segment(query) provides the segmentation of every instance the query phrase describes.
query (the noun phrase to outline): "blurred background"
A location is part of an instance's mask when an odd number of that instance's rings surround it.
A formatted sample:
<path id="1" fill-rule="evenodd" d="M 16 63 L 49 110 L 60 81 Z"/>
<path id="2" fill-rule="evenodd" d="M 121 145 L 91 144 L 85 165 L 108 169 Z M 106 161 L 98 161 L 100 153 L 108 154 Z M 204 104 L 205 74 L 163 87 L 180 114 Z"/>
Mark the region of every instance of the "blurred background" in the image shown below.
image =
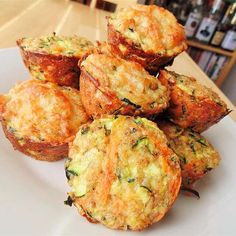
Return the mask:
<path id="1" fill-rule="evenodd" d="M 120 8 L 137 3 L 149 5 L 154 4 L 167 8 L 175 15 L 179 22 L 184 26 L 189 47 L 187 52 L 191 57 L 208 76 L 226 95 L 236 106 L 236 20 L 236 0 L 105 0 L 7 0 L 0 0 L 0 48 L 10 47 L 15 46 L 15 39 L 25 36 L 36 36 L 44 34 L 49 34 L 54 31 L 60 34 L 64 34 L 79 33 L 89 38 L 105 40 L 106 36 L 105 33 L 99 31 L 99 28 L 106 28 L 106 24 L 100 19 L 105 17 L 109 12 L 114 12 Z M 87 16 L 86 13 L 82 14 L 83 8 L 88 8 L 88 6 L 93 9 L 100 9 L 104 11 L 91 11 Z M 94 25 L 98 28 L 94 36 Z"/>

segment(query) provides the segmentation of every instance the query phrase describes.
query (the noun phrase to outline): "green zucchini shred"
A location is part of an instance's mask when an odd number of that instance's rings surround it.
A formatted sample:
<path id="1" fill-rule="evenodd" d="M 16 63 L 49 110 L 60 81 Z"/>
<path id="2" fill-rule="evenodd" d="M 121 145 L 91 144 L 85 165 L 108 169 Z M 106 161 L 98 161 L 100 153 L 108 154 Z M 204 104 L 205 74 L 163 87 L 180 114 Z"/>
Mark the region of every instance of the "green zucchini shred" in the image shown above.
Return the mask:
<path id="1" fill-rule="evenodd" d="M 145 189 L 149 192 L 152 193 L 152 192 L 147 186 L 141 185 L 139 186 Z"/>
<path id="2" fill-rule="evenodd" d="M 83 135 L 87 133 L 88 133 L 88 132 L 90 128 L 88 127 L 82 127 L 81 131 L 81 135 Z"/>

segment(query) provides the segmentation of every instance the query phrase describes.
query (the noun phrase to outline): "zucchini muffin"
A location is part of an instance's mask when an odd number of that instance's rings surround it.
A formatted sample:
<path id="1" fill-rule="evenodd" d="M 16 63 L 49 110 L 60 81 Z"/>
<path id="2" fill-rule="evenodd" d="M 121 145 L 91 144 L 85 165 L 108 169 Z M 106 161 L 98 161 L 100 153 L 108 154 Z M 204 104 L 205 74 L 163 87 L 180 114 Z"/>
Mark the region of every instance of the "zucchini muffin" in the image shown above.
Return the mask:
<path id="1" fill-rule="evenodd" d="M 196 79 L 182 75 L 177 74 L 173 72 L 162 70 L 159 75 L 158 79 L 166 86 L 170 88 L 170 105 L 168 109 L 167 108 L 167 113 L 172 122 L 173 122 L 184 128 L 188 128 L 188 127 L 197 132 L 202 132 L 207 129 L 214 124 L 218 122 L 225 116 L 229 113 L 226 105 L 215 92 L 197 82 Z"/>
<path id="2" fill-rule="evenodd" d="M 166 138 L 162 131 L 157 128 L 156 124 L 144 118 L 138 118 L 123 116 L 108 116 L 94 121 L 90 124 L 82 125 L 69 149 L 69 157 L 66 162 L 66 173 L 71 190 L 67 203 L 73 203 L 81 215 L 86 217 L 90 221 L 96 223 L 101 223 L 106 226 L 113 229 L 134 230 L 141 230 L 158 221 L 163 217 L 172 205 L 176 198 L 181 184 L 181 172 L 178 158 L 171 149 L 168 148 Z"/>
<path id="3" fill-rule="evenodd" d="M 29 70 L 33 79 L 37 79 L 43 81 L 49 81 L 64 86 L 69 86 L 77 88 L 79 85 L 79 76 L 80 72 L 78 66 L 78 62 L 85 54 L 90 53 L 94 50 L 93 44 L 88 40 L 82 37 L 76 36 L 68 37 L 70 36 L 61 36 L 51 35 L 53 36 L 48 36 L 36 38 L 24 38 L 17 40 L 17 45 L 19 46 L 23 60 L 25 65 Z"/>
<path id="4" fill-rule="evenodd" d="M 144 5 L 136 5 L 124 8 L 108 17 L 108 41 L 111 45 L 114 51 L 126 59 L 138 62 L 148 71 L 152 74 L 156 74 L 159 67 L 167 64 L 173 60 L 175 56 L 187 49 L 186 39 L 183 26 L 179 24 L 173 14 L 164 8 L 153 5 L 146 6 Z"/>
<path id="5" fill-rule="evenodd" d="M 164 121 L 159 121 L 158 126 L 165 134 L 169 140 L 169 144 L 172 150 L 176 153 L 180 160 L 180 164 L 182 172 L 182 185 L 188 187 L 192 187 L 192 184 L 201 178 L 207 173 L 218 166 L 220 161 L 220 158 L 218 153 L 208 141 L 200 134 L 189 129 L 184 129 L 170 122 Z"/>
<path id="6" fill-rule="evenodd" d="M 28 80 L 17 85 L 9 91 L 9 93 L 0 97 L 0 118 L 5 135 L 16 149 L 27 155 L 39 160 L 50 161 L 55 161 L 68 156 L 68 142 L 72 141 L 79 128 L 80 125 L 87 122 L 88 118 L 81 103 L 79 91 L 75 89 L 67 87 L 61 87 L 49 82 L 47 83 L 42 83 L 36 80 Z"/>
<path id="7" fill-rule="evenodd" d="M 112 56 L 118 56 L 116 53 L 115 55 L 112 49 L 111 45 L 106 42 L 102 41 L 97 41 L 95 47 L 96 45 L 96 53 L 100 54 L 104 54 Z"/>
<path id="8" fill-rule="evenodd" d="M 81 70 L 80 85 L 81 98 L 87 113 L 94 118 L 99 117 L 103 114 L 117 114 L 150 116 L 162 112 L 168 105 L 169 97 L 169 93 L 166 87 L 161 84 L 157 79 L 146 72 L 140 64 L 122 59 L 111 55 L 97 54 L 90 54 L 80 65 Z"/>

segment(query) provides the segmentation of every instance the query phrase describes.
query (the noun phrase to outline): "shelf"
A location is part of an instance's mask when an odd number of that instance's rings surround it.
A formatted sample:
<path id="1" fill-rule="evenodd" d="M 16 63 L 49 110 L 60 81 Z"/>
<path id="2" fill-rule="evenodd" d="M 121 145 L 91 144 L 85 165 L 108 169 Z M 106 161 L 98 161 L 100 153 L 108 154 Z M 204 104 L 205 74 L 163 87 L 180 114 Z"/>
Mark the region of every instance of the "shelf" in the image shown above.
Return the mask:
<path id="1" fill-rule="evenodd" d="M 192 47 L 198 48 L 209 51 L 217 53 L 228 57 L 232 57 L 234 54 L 234 52 L 230 52 L 226 50 L 216 47 L 215 47 L 205 44 L 195 41 L 189 40 L 187 40 L 187 44 Z"/>
<path id="2" fill-rule="evenodd" d="M 216 53 L 228 57 L 227 61 L 226 62 L 221 70 L 219 75 L 217 79 L 214 81 L 217 86 L 220 87 L 223 83 L 225 79 L 226 79 L 232 68 L 235 64 L 236 60 L 236 50 L 233 52 L 228 51 L 220 48 L 218 47 L 214 47 L 210 45 L 204 44 L 200 42 L 191 40 L 187 40 L 187 44 L 191 47 L 192 47 L 208 51 Z"/>

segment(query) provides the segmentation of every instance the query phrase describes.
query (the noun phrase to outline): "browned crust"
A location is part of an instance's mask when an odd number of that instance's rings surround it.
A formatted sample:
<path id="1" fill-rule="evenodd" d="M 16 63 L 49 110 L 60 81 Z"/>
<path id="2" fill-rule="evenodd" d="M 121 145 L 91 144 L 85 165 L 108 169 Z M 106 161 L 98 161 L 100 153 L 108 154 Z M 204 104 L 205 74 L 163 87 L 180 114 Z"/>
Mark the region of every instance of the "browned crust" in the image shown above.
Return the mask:
<path id="1" fill-rule="evenodd" d="M 172 204 L 165 206 L 165 210 L 161 210 L 160 212 L 154 214 L 150 213 L 146 219 L 143 219 L 143 223 L 133 228 L 129 228 L 126 224 L 122 224 L 118 223 L 113 225 L 114 226 L 109 226 L 100 220 L 95 219 L 90 216 L 89 212 L 86 211 L 86 207 L 91 205 L 90 203 L 96 202 L 96 200 L 89 197 L 88 198 L 76 197 L 74 193 L 69 193 L 69 195 L 72 199 L 74 206 L 78 208 L 80 214 L 84 217 L 90 222 L 95 223 L 102 223 L 107 227 L 113 229 L 125 230 L 130 229 L 134 231 L 139 231 L 143 230 L 148 227 L 152 224 L 161 220 L 168 211 L 172 206 L 178 195 L 182 179 L 179 165 L 178 161 L 174 162 L 170 159 L 174 154 L 172 150 L 167 146 L 167 141 L 166 139 L 162 133 L 163 136 L 159 139 L 155 139 L 156 144 L 160 150 L 158 152 L 160 156 L 165 157 L 163 161 L 167 163 L 164 166 L 165 171 L 171 172 L 174 176 L 170 181 L 169 185 L 168 192 L 171 196 L 170 200 Z M 99 194 L 99 198 L 101 197 L 105 199 L 106 203 L 109 203 L 110 194 L 111 186 L 116 178 L 115 170 L 118 168 L 116 160 L 117 156 L 115 153 L 117 153 L 116 149 L 120 147 L 121 141 L 124 135 L 118 135 L 117 131 L 118 132 L 126 133 L 126 131 L 120 131 L 120 127 L 124 127 L 125 123 L 120 123 L 115 126 L 115 130 L 112 130 L 110 136 L 111 141 L 107 142 L 110 146 L 108 147 L 106 156 L 108 160 L 106 163 L 106 170 L 104 170 L 104 175 L 101 181 L 102 184 L 98 188 L 103 190 Z M 96 187 L 90 191 L 95 191 L 98 195 Z M 71 147 L 77 144 L 73 143 L 70 143 Z M 158 197 L 153 201 L 157 201 L 160 199 Z M 154 135 L 154 134 L 151 130 L 150 135 Z M 149 135 L 147 130 L 146 135 Z M 112 150 L 112 153 L 109 151 Z"/>
<path id="2" fill-rule="evenodd" d="M 184 128 L 190 127 L 195 131 L 200 133 L 206 130 L 210 127 L 218 122 L 224 117 L 228 114 L 228 111 L 223 108 L 207 97 L 196 103 L 196 102 L 192 101 L 191 96 L 186 94 L 181 90 L 177 88 L 174 88 L 172 94 L 171 92 L 171 97 L 170 106 L 168 109 L 168 114 L 173 122 L 179 125 Z M 183 116 L 182 106 L 184 105 L 186 110 L 185 117 L 185 119 L 180 118 Z"/>
<path id="3" fill-rule="evenodd" d="M 174 124 L 169 121 L 162 119 L 160 119 L 156 121 L 158 126 L 164 133 L 168 139 L 170 143 L 170 148 L 174 151 L 176 155 L 180 157 L 180 161 L 182 180 L 182 186 L 189 188 L 193 188 L 193 184 L 197 181 L 199 180 L 207 174 L 211 169 L 212 168 L 208 169 L 206 167 L 206 163 L 207 157 L 198 159 L 199 158 L 192 158 L 187 155 L 189 155 L 185 150 L 185 155 L 184 155 L 188 161 L 187 162 L 187 163 L 181 159 L 182 154 L 177 151 L 176 151 L 175 147 L 181 147 L 184 154 L 183 138 L 181 141 L 181 136 L 184 137 L 184 135 L 189 144 L 190 143 L 188 139 L 190 135 L 196 136 L 196 138 L 200 138 L 197 140 L 205 139 L 205 138 L 196 132 L 181 128 L 178 126 Z M 208 148 L 212 148 L 214 150 L 213 146 L 209 143 L 207 141 L 207 144 Z M 219 154 L 215 151 L 214 157 L 216 154 L 220 160 Z M 177 127 L 178 131 L 175 131 Z M 174 127 L 174 132 L 173 130 Z"/>
<path id="4" fill-rule="evenodd" d="M 62 86 L 68 86 L 76 88 L 78 88 L 79 84 L 79 77 L 80 71 L 78 66 L 78 62 L 80 58 L 76 57 L 70 57 L 59 55 L 54 55 L 43 53 L 38 53 L 38 52 L 23 50 L 25 49 L 21 46 L 22 40 L 21 39 L 17 40 L 17 42 L 18 47 L 19 46 L 22 57 L 25 65 L 29 70 L 30 72 L 30 67 L 34 65 L 39 66 L 40 68 L 44 73 L 44 75 L 48 81 L 56 83 Z"/>
<path id="5" fill-rule="evenodd" d="M 29 139 L 25 138 L 24 139 L 24 144 L 21 144 L 20 142 L 14 134 L 14 133 L 9 131 L 4 121 L 2 121 L 2 127 L 5 134 L 13 146 L 15 150 L 17 150 L 25 154 L 26 155 L 31 157 L 37 160 L 53 162 L 64 158 L 68 156 L 68 143 L 53 145 L 49 143 L 45 142 L 35 142 Z"/>
<path id="6" fill-rule="evenodd" d="M 167 109 L 167 113 L 172 122 L 178 125 L 183 128 L 190 128 L 194 131 L 200 133 L 206 130 L 210 127 L 218 122 L 227 115 L 229 114 L 230 110 L 227 109 L 226 105 L 221 105 L 214 101 L 209 97 L 206 96 L 198 97 L 197 102 L 193 97 L 182 90 L 176 86 L 176 82 L 175 79 L 165 76 L 165 71 L 161 71 L 158 78 L 161 82 L 165 86 L 169 87 L 170 91 L 170 105 Z"/>
<path id="7" fill-rule="evenodd" d="M 100 222 L 98 221 L 90 216 L 89 216 L 88 212 L 86 212 L 83 208 L 79 203 L 80 202 L 78 202 L 76 197 L 71 198 L 73 199 L 73 204 L 76 208 L 80 208 L 82 210 L 79 210 L 79 214 L 85 218 L 87 218 L 85 219 L 91 223 L 92 223 L 96 224 Z"/>
<path id="8" fill-rule="evenodd" d="M 104 114 L 129 114 L 131 115 L 135 113 L 135 109 L 132 106 L 124 104 L 123 102 L 119 100 L 115 93 L 114 93 L 107 88 L 108 89 L 101 90 L 97 87 L 99 87 L 99 81 L 88 73 L 82 66 L 81 70 L 80 85 L 80 93 L 81 99 L 87 113 L 90 117 L 97 118 Z M 94 96 L 98 91 L 99 95 L 100 96 Z"/>
<path id="9" fill-rule="evenodd" d="M 94 118 L 100 118 L 103 114 L 124 115 L 135 115 L 133 116 L 139 115 L 149 117 L 155 114 L 160 113 L 164 109 L 164 105 L 152 110 L 147 110 L 143 111 L 141 107 L 139 108 L 128 104 L 120 100 L 114 92 L 108 88 L 100 87 L 99 81 L 87 72 L 85 68 L 81 66 L 80 87 L 80 92 L 81 100 L 83 104 L 88 115 Z"/>
<path id="10" fill-rule="evenodd" d="M 174 57 L 186 49 L 187 46 L 183 48 L 180 52 L 175 54 L 171 56 L 167 56 L 155 53 L 150 52 L 146 52 L 141 49 L 130 40 L 127 40 L 124 36 L 123 38 L 122 34 L 114 29 L 113 25 L 112 25 L 108 23 L 108 42 L 111 46 L 111 47 L 114 52 L 114 54 L 118 54 L 121 57 L 125 58 L 125 59 L 137 62 L 143 66 L 149 73 L 153 75 L 157 73 L 159 68 L 170 64 L 173 62 Z M 120 48 L 119 50 L 119 45 L 121 45 L 125 46 L 126 50 L 125 52 L 121 52 Z"/>

